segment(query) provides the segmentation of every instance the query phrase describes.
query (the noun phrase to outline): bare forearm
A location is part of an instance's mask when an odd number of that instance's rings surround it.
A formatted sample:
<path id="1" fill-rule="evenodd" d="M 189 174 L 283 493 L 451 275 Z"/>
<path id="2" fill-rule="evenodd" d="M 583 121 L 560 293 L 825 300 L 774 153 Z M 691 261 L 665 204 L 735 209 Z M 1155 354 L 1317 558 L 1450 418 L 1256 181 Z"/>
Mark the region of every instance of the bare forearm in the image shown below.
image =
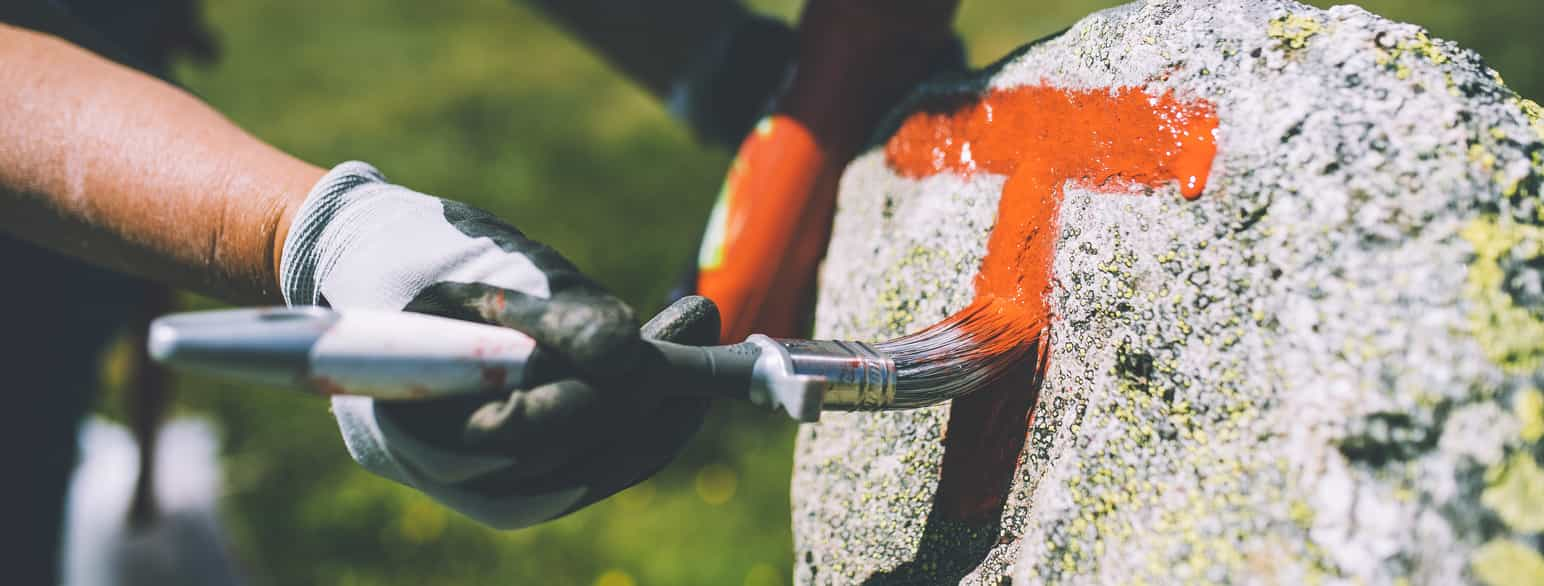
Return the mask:
<path id="1" fill-rule="evenodd" d="M 292 209 L 324 172 L 258 141 L 187 93 L 50 36 L 0 24 L 0 207 L 0 230 L 103 266 L 241 301 L 276 301 L 275 257 Z"/>

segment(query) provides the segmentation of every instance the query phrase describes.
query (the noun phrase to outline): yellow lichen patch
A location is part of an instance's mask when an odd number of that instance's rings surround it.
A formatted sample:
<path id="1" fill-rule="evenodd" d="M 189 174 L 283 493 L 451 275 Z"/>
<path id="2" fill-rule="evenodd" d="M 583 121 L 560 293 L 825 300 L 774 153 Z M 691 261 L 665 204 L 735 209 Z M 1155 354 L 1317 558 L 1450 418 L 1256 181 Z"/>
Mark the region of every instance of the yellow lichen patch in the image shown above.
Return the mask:
<path id="1" fill-rule="evenodd" d="M 1483 145 L 1477 143 L 1470 145 L 1467 155 L 1469 161 L 1480 166 L 1485 170 L 1489 171 L 1495 168 L 1497 160 L 1495 156 L 1486 150 Z"/>
<path id="2" fill-rule="evenodd" d="M 1325 27 L 1319 21 L 1311 17 L 1297 14 L 1290 14 L 1286 16 L 1273 19 L 1269 22 L 1267 30 L 1268 36 L 1281 42 L 1281 47 L 1286 50 L 1294 50 L 1306 48 L 1309 39 L 1323 31 Z"/>
<path id="3" fill-rule="evenodd" d="M 1311 528 L 1315 516 L 1315 512 L 1311 505 L 1302 500 L 1293 500 L 1289 506 L 1289 517 L 1296 525 L 1305 529 Z"/>
<path id="4" fill-rule="evenodd" d="M 907 271 L 919 267 L 924 267 L 934 261 L 937 251 L 925 247 L 915 246 L 898 263 L 885 273 L 884 278 L 885 285 L 879 293 L 874 314 L 866 325 L 871 329 L 878 329 L 891 335 L 899 335 L 911 328 L 919 317 L 916 313 L 917 301 L 911 291 L 931 286 L 927 283 L 919 282 L 914 274 L 922 270 Z"/>
<path id="5" fill-rule="evenodd" d="M 1424 57 L 1433 64 L 1440 65 L 1449 62 L 1449 57 L 1438 48 L 1425 31 L 1417 33 L 1414 39 L 1400 44 L 1401 49 L 1417 53 Z"/>
<path id="6" fill-rule="evenodd" d="M 1532 100 L 1528 99 L 1519 99 L 1518 104 L 1535 132 L 1542 139 L 1544 139 L 1544 107 Z"/>
<path id="7" fill-rule="evenodd" d="M 1400 60 L 1407 55 L 1414 55 L 1427 61 L 1434 65 L 1443 65 L 1450 62 L 1451 58 L 1438 47 L 1424 30 L 1411 37 L 1400 41 L 1390 47 L 1379 37 L 1379 45 L 1376 49 L 1375 61 L 1377 65 L 1392 69 L 1399 80 L 1407 80 L 1411 78 L 1414 70 Z M 1445 75 L 1451 88 L 1451 78 Z"/>
<path id="8" fill-rule="evenodd" d="M 1514 399 L 1513 409 L 1521 424 L 1521 436 L 1524 441 L 1529 443 L 1536 442 L 1544 437 L 1544 393 L 1529 387 L 1518 392 Z"/>
<path id="9" fill-rule="evenodd" d="M 1530 373 L 1544 363 L 1544 323 L 1526 308 L 1518 307 L 1502 286 L 1506 276 L 1502 264 L 1503 259 L 1527 261 L 1544 255 L 1544 228 L 1491 218 L 1480 218 L 1470 222 L 1459 234 L 1473 246 L 1475 258 L 1470 265 L 1464 295 L 1471 306 L 1470 318 L 1473 335 L 1491 361 L 1510 373 L 1523 374 Z"/>
<path id="10" fill-rule="evenodd" d="M 1482 582 L 1490 586 L 1535 586 L 1544 582 L 1544 556 L 1526 545 L 1512 540 L 1497 539 L 1489 542 L 1478 549 L 1470 561 L 1470 567 L 1474 574 Z"/>
<path id="11" fill-rule="evenodd" d="M 1522 185 L 1522 177 L 1514 180 L 1505 180 L 1505 178 L 1498 178 L 1502 180 L 1497 182 L 1503 184 L 1502 195 L 1509 198 L 1517 195 Z"/>
<path id="12" fill-rule="evenodd" d="M 1482 494 L 1481 501 L 1485 506 L 1495 511 L 1509 528 L 1522 533 L 1532 533 L 1544 531 L 1544 474 L 1530 454 L 1520 450 L 1507 460 L 1492 467 L 1487 473 L 1487 487 Z"/>
<path id="13" fill-rule="evenodd" d="M 1249 515 L 1248 498 L 1262 494 L 1245 492 L 1270 473 L 1259 462 L 1221 456 L 1257 423 L 1258 412 L 1233 387 L 1220 385 L 1210 391 L 1229 398 L 1228 418 L 1197 417 L 1196 407 L 1186 400 L 1165 401 L 1166 384 L 1161 374 L 1174 371 L 1178 365 L 1158 359 L 1146 367 L 1117 367 L 1117 393 L 1091 411 L 1089 425 L 1114 431 L 1103 449 L 1086 453 L 1074 465 L 1077 471 L 1066 479 L 1066 492 L 1078 514 L 1065 529 L 1077 539 L 1055 550 L 1044 560 L 1062 576 L 1085 575 L 1099 567 L 1101 551 L 1118 549 L 1139 533 L 1149 546 L 1143 568 L 1155 584 L 1173 580 L 1175 569 L 1195 582 L 1214 574 L 1244 576 L 1262 553 L 1240 547 L 1249 540 L 1242 525 L 1217 529 L 1215 520 Z M 1159 468 L 1142 468 L 1143 464 L 1165 461 L 1158 455 L 1175 449 L 1177 458 Z M 1271 552 L 1271 563 L 1286 563 L 1279 550 Z M 1122 353 L 1140 354 L 1141 348 L 1122 346 Z M 1180 474 L 1171 481 L 1154 482 L 1156 477 Z M 1176 435 L 1167 438 L 1157 429 L 1160 425 Z M 1268 499 L 1286 497 L 1278 493 L 1262 495 Z M 1162 500 L 1163 493 L 1182 497 Z"/>

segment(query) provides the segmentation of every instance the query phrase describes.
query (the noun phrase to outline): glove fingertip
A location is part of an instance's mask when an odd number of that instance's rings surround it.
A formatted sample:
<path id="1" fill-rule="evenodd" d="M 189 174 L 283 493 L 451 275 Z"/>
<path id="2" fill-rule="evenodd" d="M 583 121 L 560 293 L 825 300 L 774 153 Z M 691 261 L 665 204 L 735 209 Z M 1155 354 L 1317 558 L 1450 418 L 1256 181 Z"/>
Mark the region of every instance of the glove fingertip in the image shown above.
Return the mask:
<path id="1" fill-rule="evenodd" d="M 720 315 L 716 305 L 708 298 L 696 295 L 683 297 L 671 304 L 647 322 L 641 329 L 642 337 L 692 345 L 711 345 L 719 342 L 721 323 Z"/>
<path id="2" fill-rule="evenodd" d="M 563 333 L 557 333 L 553 336 L 565 339 L 564 345 L 570 358 L 584 372 L 596 375 L 606 376 L 629 371 L 638 359 L 640 335 L 635 317 L 630 307 L 619 300 L 608 300 L 612 303 L 600 302 L 570 309 L 563 318 Z"/>
<path id="3" fill-rule="evenodd" d="M 468 446 L 481 447 L 496 443 L 500 432 L 503 428 L 503 423 L 509 419 L 508 413 L 509 403 L 501 401 L 491 401 L 474 410 L 467 418 L 463 430 L 463 440 Z"/>

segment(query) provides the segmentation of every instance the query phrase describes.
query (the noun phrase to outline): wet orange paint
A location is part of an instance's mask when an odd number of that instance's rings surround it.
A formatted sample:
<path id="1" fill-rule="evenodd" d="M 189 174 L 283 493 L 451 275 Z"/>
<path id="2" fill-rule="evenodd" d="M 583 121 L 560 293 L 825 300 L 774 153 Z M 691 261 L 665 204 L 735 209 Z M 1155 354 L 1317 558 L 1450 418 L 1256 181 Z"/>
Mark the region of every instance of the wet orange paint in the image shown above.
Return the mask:
<path id="1" fill-rule="evenodd" d="M 888 164 L 900 175 L 918 179 L 945 172 L 965 176 L 985 172 L 1007 176 L 985 258 L 975 280 L 976 305 L 1006 299 L 1030 316 L 1048 316 L 1060 202 L 1068 184 L 1099 191 L 1128 193 L 1178 182 L 1183 196 L 1191 200 L 1202 194 L 1216 153 L 1214 134 L 1218 124 L 1213 106 L 1201 100 L 1183 100 L 1171 92 L 1155 96 L 1136 88 L 1077 90 L 1032 86 L 940 100 L 906 119 L 884 147 Z M 945 441 L 945 457 L 935 507 L 943 517 L 985 523 L 1000 513 L 1027 434 L 1040 379 L 1049 358 L 1048 340 L 1037 331 L 1027 333 L 1016 342 L 1035 345 L 1034 359 L 982 392 L 954 401 Z M 1036 318 L 1036 330 L 1043 330 L 1048 321 Z"/>

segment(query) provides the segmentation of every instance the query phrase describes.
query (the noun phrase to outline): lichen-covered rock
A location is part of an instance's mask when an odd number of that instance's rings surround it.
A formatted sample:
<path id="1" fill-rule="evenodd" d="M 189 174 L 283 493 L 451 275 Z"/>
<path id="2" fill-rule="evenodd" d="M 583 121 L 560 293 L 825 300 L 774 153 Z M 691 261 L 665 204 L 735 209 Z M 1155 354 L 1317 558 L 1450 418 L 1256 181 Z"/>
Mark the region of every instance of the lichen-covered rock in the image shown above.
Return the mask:
<path id="1" fill-rule="evenodd" d="M 1202 196 L 1187 202 L 1176 183 L 1153 189 L 1070 182 L 1061 201 L 1050 303 L 1054 314 L 1047 368 L 1012 481 L 985 519 L 947 514 L 937 492 L 941 475 L 982 472 L 944 470 L 948 428 L 986 423 L 951 419 L 949 406 L 885 414 L 833 414 L 801 431 L 792 495 L 800 583 L 1192 583 L 1197 582 L 1544 583 L 1544 395 L 1538 389 L 1544 369 L 1544 109 L 1514 94 L 1472 52 L 1350 6 L 1322 10 L 1283 0 L 1149 1 L 1100 12 L 973 79 L 926 89 L 926 95 L 1043 85 L 1078 90 L 1136 91 L 1206 101 L 1215 107 L 1217 156 Z M 818 337 L 882 339 L 925 327 L 969 303 L 1006 178 L 992 173 L 940 173 L 919 180 L 898 173 L 879 147 L 854 162 L 844 177 L 834 235 L 823 272 L 816 330 Z M 911 108 L 938 110 L 924 95 Z"/>

